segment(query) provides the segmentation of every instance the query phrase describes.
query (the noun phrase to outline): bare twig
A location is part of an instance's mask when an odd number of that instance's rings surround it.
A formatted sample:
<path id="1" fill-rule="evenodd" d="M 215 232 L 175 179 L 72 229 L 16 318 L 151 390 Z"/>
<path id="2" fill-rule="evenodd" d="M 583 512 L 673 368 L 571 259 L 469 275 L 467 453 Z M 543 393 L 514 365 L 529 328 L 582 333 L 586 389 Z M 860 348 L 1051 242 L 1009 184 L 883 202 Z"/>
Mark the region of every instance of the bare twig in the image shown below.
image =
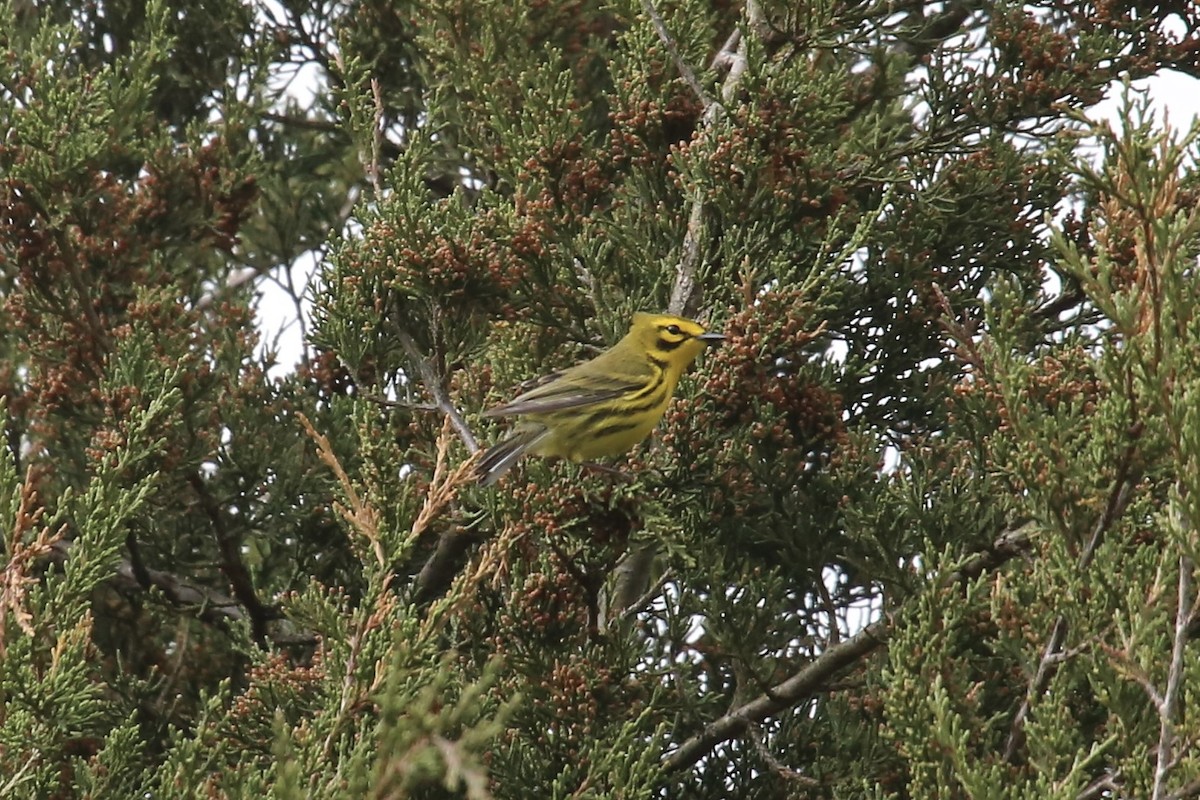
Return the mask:
<path id="1" fill-rule="evenodd" d="M 453 501 L 462 485 L 472 481 L 472 475 L 481 451 L 465 422 L 443 391 L 431 367 L 420 355 L 413 340 L 406 333 L 400 332 L 401 340 L 412 359 L 416 362 L 430 393 L 435 399 L 434 407 L 445 412 L 444 433 L 453 427 L 473 456 L 457 466 L 449 476 L 445 477 L 449 438 L 444 435 L 439 439 L 437 464 L 425 502 L 411 530 L 414 540 L 424 532 L 431 520 Z M 414 602 L 421 604 L 438 596 L 450 585 L 462 564 L 464 553 L 480 539 L 479 535 L 458 526 L 452 526 L 440 532 L 435 550 L 427 559 L 417 575 L 413 597 Z"/>
<path id="2" fill-rule="evenodd" d="M 438 438 L 434 472 L 421 509 L 412 525 L 410 536 L 414 541 L 421 536 L 433 520 L 452 502 L 462 485 L 475 481 L 472 476 L 479 453 L 475 454 L 455 467 L 453 471 L 448 471 L 448 459 L 450 447 L 452 422 L 451 417 L 446 415 L 442 431 Z"/>
<path id="3" fill-rule="evenodd" d="M 639 604 L 648 592 L 647 588 L 659 550 L 657 542 L 651 541 L 635 542 L 614 567 L 611 596 L 607 604 L 605 615 L 610 624 L 624 619 L 626 610 Z"/>
<path id="4" fill-rule="evenodd" d="M 835 644 L 841 641 L 841 631 L 835 605 L 821 575 L 815 582 L 815 587 L 825 612 L 829 619 L 829 635 L 827 644 Z"/>
<path id="5" fill-rule="evenodd" d="M 697 196 L 692 201 L 676 274 L 668 307 L 670 313 L 692 316 L 700 299 L 696 279 L 703 248 L 705 207 L 702 199 Z M 702 124 L 704 131 L 710 131 L 725 114 L 724 104 L 732 103 L 747 67 L 745 42 L 740 35 L 731 35 L 720 52 L 714 58 L 713 64 L 728 65 L 729 70 L 721 87 L 721 103 L 707 103 Z"/>
<path id="6" fill-rule="evenodd" d="M 1195 798 L 1200 797 L 1200 777 L 1190 781 L 1179 789 L 1165 796 L 1162 800 L 1187 800 L 1190 798 Z"/>
<path id="7" fill-rule="evenodd" d="M 1024 742 L 1024 724 L 1032 709 L 1034 699 L 1042 695 L 1060 659 L 1059 655 L 1068 631 L 1068 624 L 1065 617 L 1060 615 L 1056 620 L 1040 661 L 1021 704 L 1013 718 L 1004 751 L 1004 760 L 1012 762 Z M 1138 437 L 1142 432 L 1139 424 L 1131 428 L 1130 433 L 1133 439 L 1128 445 L 1120 463 L 1105 508 L 1093 529 L 1091 536 L 1080 553 L 1078 567 L 1081 573 L 1088 568 L 1105 533 L 1124 510 L 1130 499 L 1134 481 L 1130 473 Z"/>
<path id="8" fill-rule="evenodd" d="M 412 337 L 406 331 L 401 331 L 397 334 L 401 344 L 409 358 L 415 365 L 435 404 L 448 418 L 470 453 L 475 454 L 480 448 L 469 427 L 457 409 L 449 399 L 442 386 L 440 378 L 427 359 L 423 356 Z"/>
<path id="9" fill-rule="evenodd" d="M 379 394 L 366 392 L 358 393 L 358 397 L 363 400 L 374 403 L 385 408 L 400 408 L 423 412 L 439 411 L 440 409 L 438 405 L 434 403 L 426 403 L 391 399 Z"/>
<path id="10" fill-rule="evenodd" d="M 820 781 L 797 771 L 781 763 L 767 747 L 758 725 L 751 725 L 749 729 L 749 737 L 758 755 L 767 766 L 776 774 L 797 786 L 808 788 L 815 788 L 821 785 Z"/>
<path id="11" fill-rule="evenodd" d="M 700 262 L 703 233 L 704 203 L 698 197 L 692 204 L 681 250 L 681 256 L 676 269 L 676 275 L 668 308 L 669 313 L 690 316 L 693 312 L 692 307 L 698 294 L 696 283 L 696 274 Z"/>
<path id="12" fill-rule="evenodd" d="M 21 784 L 26 782 L 26 773 L 36 764 L 41 760 L 43 754 L 41 750 L 35 747 L 31 751 L 29 756 L 19 769 L 11 776 L 3 786 L 0 786 L 0 796 L 12 796 L 8 794 Z M 31 781 L 35 776 L 30 776 Z"/>
<path id="13" fill-rule="evenodd" d="M 706 109 L 714 102 L 701 85 L 694 71 L 681 55 L 675 42 L 662 17 L 654 6 L 653 0 L 642 0 L 642 6 L 676 66 L 682 78 L 701 101 Z"/>
<path id="14" fill-rule="evenodd" d="M 1138 421 L 1129 430 L 1130 441 L 1119 465 L 1115 479 L 1103 512 L 1079 557 L 1079 565 L 1081 570 L 1089 567 L 1103 536 L 1124 510 L 1131 498 L 1132 486 L 1135 481 L 1131 473 L 1131 467 L 1136 451 L 1137 442 L 1143 430 L 1142 424 Z"/>
<path id="15" fill-rule="evenodd" d="M 271 111 L 263 111 L 258 114 L 262 119 L 279 124 L 286 127 L 328 133 L 342 133 L 344 129 L 343 124 L 338 121 L 311 116 L 297 116 Z"/>
<path id="16" fill-rule="evenodd" d="M 382 198 L 381 167 L 381 152 L 383 133 L 384 105 L 381 86 L 379 79 L 373 76 L 371 80 L 372 95 L 374 103 L 374 111 L 372 123 L 371 154 L 371 159 L 367 167 L 368 175 L 377 200 Z"/>
<path id="17" fill-rule="evenodd" d="M 1119 771 L 1103 773 L 1090 782 L 1076 795 L 1075 800 L 1100 800 L 1100 798 L 1117 797 L 1122 796 L 1121 775 Z"/>
<path id="18" fill-rule="evenodd" d="M 667 583 L 674 578 L 674 573 L 668 567 L 650 588 L 638 598 L 623 607 L 619 617 L 622 621 L 627 620 L 644 610 L 659 596 Z"/>
<path id="19" fill-rule="evenodd" d="M 1166 690 L 1157 709 L 1160 721 L 1160 733 L 1157 747 L 1152 800 L 1166 800 L 1169 775 L 1175 763 L 1175 726 L 1178 720 L 1179 708 L 1179 696 L 1183 680 L 1185 648 L 1189 639 L 1189 630 L 1195 610 L 1196 599 L 1192 595 L 1193 564 L 1189 557 L 1181 555 L 1178 562 L 1179 572 L 1176 617 L 1171 660 L 1168 674 Z"/>
<path id="20" fill-rule="evenodd" d="M 256 641 L 265 646 L 267 639 L 267 623 L 279 613 L 261 601 L 254 586 L 250 572 L 243 560 L 240 538 L 229 528 L 220 505 L 212 495 L 200 474 L 192 473 L 187 479 L 195 492 L 201 506 L 211 523 L 221 557 L 221 569 L 228 579 L 234 595 L 246 610 L 249 616 L 253 635 Z"/>
<path id="21" fill-rule="evenodd" d="M 1059 616 L 1056 620 L 1033 677 L 1030 681 L 1028 690 L 1010 725 L 1010 731 L 1005 745 L 1004 758 L 1009 762 L 1013 761 L 1024 742 L 1024 724 L 1032 708 L 1033 699 L 1041 694 L 1042 690 L 1048 683 L 1058 662 L 1057 656 L 1066 637 L 1068 626 L 1065 617 Z"/>
<path id="22" fill-rule="evenodd" d="M 1105 643 L 1100 643 L 1099 648 L 1109 659 L 1116 672 L 1122 677 L 1138 685 L 1143 691 L 1157 712 L 1161 711 L 1164 701 L 1163 696 L 1153 679 L 1142 665 L 1138 664 L 1130 655 L 1129 650 L 1114 647 Z"/>

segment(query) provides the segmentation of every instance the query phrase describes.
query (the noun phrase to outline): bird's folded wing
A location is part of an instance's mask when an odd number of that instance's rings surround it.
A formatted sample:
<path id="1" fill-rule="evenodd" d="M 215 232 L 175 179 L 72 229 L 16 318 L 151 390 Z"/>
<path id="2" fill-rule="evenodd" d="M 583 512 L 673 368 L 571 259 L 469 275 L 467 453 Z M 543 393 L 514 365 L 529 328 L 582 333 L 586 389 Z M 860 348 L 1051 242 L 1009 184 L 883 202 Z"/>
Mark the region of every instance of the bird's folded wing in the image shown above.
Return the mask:
<path id="1" fill-rule="evenodd" d="M 642 388 L 644 384 L 626 379 L 590 375 L 582 380 L 573 376 L 564 380 L 560 373 L 552 379 L 518 396 L 510 403 L 487 410 L 482 415 L 488 417 L 544 413 L 585 406 L 609 400 Z"/>

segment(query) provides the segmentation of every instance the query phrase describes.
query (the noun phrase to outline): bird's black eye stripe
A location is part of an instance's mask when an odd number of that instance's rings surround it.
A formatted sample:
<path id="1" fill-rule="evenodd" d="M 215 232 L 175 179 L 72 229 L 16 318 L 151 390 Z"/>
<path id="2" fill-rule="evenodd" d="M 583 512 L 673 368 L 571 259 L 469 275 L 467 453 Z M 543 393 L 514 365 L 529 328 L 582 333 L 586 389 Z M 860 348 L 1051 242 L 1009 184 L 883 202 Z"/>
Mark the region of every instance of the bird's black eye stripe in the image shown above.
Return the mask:
<path id="1" fill-rule="evenodd" d="M 671 340 L 660 337 L 657 342 L 657 349 L 663 352 L 671 352 L 678 348 L 687 340 L 685 339 L 681 339 Z"/>

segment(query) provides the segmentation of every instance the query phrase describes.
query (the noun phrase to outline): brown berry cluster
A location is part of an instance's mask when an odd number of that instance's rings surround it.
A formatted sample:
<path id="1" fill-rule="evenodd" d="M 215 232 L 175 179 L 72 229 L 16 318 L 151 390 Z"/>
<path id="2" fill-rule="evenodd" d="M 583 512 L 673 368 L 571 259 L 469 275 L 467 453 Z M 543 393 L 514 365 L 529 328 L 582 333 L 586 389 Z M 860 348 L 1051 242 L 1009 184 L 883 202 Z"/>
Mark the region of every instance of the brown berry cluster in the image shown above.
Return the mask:
<path id="1" fill-rule="evenodd" d="M 775 97 L 761 99 L 757 104 L 739 107 L 733 124 L 714 139 L 698 136 L 676 147 L 674 161 L 681 166 L 693 161 L 700 161 L 712 187 L 712 203 L 728 208 L 731 222 L 748 223 L 761 217 L 766 202 L 772 214 L 794 221 L 801 226 L 823 227 L 849 200 L 838 173 L 829 140 L 830 131 L 814 125 L 806 115 L 808 108 L 819 107 L 822 101 Z M 814 139 L 814 130 L 819 130 L 821 139 Z"/>
<path id="2" fill-rule="evenodd" d="M 832 445 L 844 437 L 841 396 L 819 382 L 815 364 L 821 357 L 821 350 L 814 345 L 820 335 L 820 325 L 811 306 L 794 289 L 765 293 L 756 304 L 733 316 L 726 325 L 726 342 L 708 354 L 701 394 L 703 401 L 694 405 L 686 434 L 690 439 L 711 439 L 715 433 L 747 443 L 761 458 Z M 685 431 L 669 429 L 683 422 L 676 406 L 670 413 L 665 442 L 678 440 Z"/>

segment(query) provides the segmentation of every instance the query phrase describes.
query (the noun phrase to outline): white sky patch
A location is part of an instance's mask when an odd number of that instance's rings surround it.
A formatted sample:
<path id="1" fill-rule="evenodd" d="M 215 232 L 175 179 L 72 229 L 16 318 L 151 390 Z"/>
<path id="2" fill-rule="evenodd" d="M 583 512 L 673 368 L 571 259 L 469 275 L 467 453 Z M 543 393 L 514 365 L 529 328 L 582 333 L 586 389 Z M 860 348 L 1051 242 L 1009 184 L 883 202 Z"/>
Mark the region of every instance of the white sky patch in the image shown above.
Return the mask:
<path id="1" fill-rule="evenodd" d="M 1200 80 L 1173 70 L 1164 70 L 1154 76 L 1132 82 L 1130 87 L 1137 92 L 1146 92 L 1151 100 L 1150 110 L 1156 126 L 1162 128 L 1168 125 L 1176 131 L 1181 132 L 1190 128 L 1200 116 Z M 1122 125 L 1119 115 L 1122 104 L 1123 83 L 1115 80 L 1109 86 L 1102 101 L 1088 110 L 1088 117 L 1097 121 L 1106 121 L 1119 131 Z M 1085 150 L 1099 159 L 1100 153 L 1098 144 L 1085 142 Z"/>
<path id="2" fill-rule="evenodd" d="M 300 314 L 302 309 L 307 322 L 311 322 L 311 300 L 308 288 L 319 266 L 319 252 L 310 250 L 300 255 L 292 264 L 276 267 L 268 278 L 259 281 L 256 287 L 259 296 L 257 314 L 261 334 L 260 353 L 274 352 L 276 363 L 271 372 L 271 377 L 280 378 L 291 373 L 304 354 L 304 331 L 308 328 L 301 324 Z M 295 297 L 301 298 L 301 308 L 297 307 Z"/>

